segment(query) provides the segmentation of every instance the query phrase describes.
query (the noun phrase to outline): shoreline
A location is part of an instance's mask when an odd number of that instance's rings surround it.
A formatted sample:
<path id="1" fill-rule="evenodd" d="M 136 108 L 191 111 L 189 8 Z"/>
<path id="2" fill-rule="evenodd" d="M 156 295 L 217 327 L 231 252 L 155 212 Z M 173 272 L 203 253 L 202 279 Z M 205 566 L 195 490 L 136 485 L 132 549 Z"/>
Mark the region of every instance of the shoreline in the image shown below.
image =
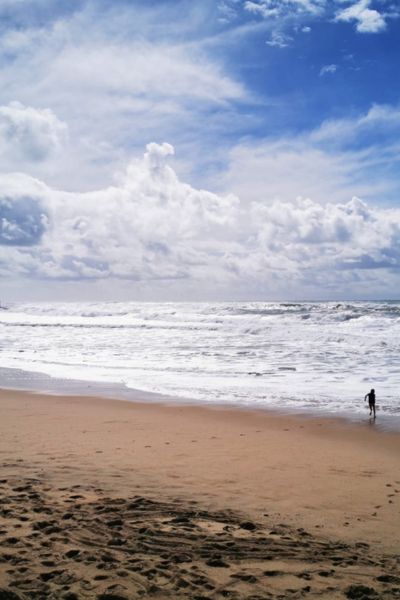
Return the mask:
<path id="1" fill-rule="evenodd" d="M 314 409 L 306 410 L 272 407 L 261 407 L 254 405 L 239 404 L 232 402 L 209 403 L 195 399 L 183 397 L 176 397 L 165 394 L 150 392 L 134 388 L 130 388 L 123 384 L 73 379 L 64 379 L 51 376 L 41 372 L 30 371 L 14 368 L 7 368 L 1 367 L 0 372 L 1 383 L 0 390 L 21 391 L 38 394 L 74 397 L 96 397 L 111 400 L 138 403 L 146 402 L 180 407 L 201 407 L 212 410 L 228 410 L 261 413 L 309 419 L 319 418 L 357 426 L 372 426 L 378 431 L 384 433 L 400 433 L 400 415 L 389 415 L 380 413 L 378 404 L 377 409 L 377 418 L 374 420 L 369 417 L 367 406 L 365 402 L 365 415 L 345 412 L 336 414 Z"/>
<path id="2" fill-rule="evenodd" d="M 60 590 L 66 588 L 79 599 L 100 597 L 113 592 L 119 598 L 247 598 L 267 591 L 277 598 L 291 589 L 302 596 L 342 598 L 351 585 L 366 585 L 378 591 L 382 598 L 397 598 L 384 577 L 398 577 L 400 484 L 398 464 L 400 435 L 340 420 L 192 405 L 188 406 L 106 399 L 92 396 L 46 395 L 42 393 L 0 390 L 0 470 L 0 587 L 5 586 L 27 592 L 39 581 L 46 593 L 62 598 Z M 114 568 L 101 558 L 112 554 Z M 19 572 L 19 568 L 31 570 L 30 578 Z M 173 559 L 179 554 L 190 558 Z"/>

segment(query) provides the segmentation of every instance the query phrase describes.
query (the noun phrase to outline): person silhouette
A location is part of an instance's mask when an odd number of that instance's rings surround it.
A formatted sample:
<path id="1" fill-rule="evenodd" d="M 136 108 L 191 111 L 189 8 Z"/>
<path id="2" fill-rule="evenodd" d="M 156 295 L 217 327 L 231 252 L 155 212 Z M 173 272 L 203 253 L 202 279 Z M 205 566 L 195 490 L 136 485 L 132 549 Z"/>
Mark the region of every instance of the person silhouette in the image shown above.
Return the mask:
<path id="1" fill-rule="evenodd" d="M 373 411 L 374 417 L 375 418 L 376 418 L 375 399 L 375 391 L 374 389 L 370 389 L 372 390 L 367 394 L 365 396 L 364 401 L 368 400 L 370 412 L 370 416 L 371 416 Z"/>

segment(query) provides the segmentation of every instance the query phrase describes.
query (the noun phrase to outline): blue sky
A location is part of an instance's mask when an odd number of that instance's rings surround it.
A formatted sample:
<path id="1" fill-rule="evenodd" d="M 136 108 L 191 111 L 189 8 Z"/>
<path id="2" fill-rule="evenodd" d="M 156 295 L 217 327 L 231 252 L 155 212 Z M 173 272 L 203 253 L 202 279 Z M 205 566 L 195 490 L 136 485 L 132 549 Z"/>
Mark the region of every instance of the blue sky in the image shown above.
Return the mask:
<path id="1" fill-rule="evenodd" d="M 0 0 L 0 272 L 4 296 L 17 299 L 27 296 L 34 298 L 179 299 L 379 298 L 399 296 L 400 234 L 399 179 L 400 81 L 398 76 L 400 8 L 393 0 L 163 0 L 148 2 L 136 0 Z"/>

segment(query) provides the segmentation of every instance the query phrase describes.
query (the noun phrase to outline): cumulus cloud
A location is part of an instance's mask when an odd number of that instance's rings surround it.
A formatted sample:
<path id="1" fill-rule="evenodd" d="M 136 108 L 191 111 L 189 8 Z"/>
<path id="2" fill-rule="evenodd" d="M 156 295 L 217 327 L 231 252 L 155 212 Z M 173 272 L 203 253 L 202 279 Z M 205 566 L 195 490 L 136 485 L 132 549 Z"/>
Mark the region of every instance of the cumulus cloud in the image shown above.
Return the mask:
<path id="1" fill-rule="evenodd" d="M 153 282 L 187 280 L 197 285 L 226 286 L 233 290 L 236 286 L 275 285 L 284 290 L 289 280 L 301 283 L 313 278 L 339 281 L 347 271 L 359 274 L 372 271 L 400 272 L 400 209 L 375 209 L 358 198 L 342 203 L 327 202 L 322 199 L 268 199 L 267 192 L 253 201 L 197 189 L 181 181 L 167 162 L 174 150 L 170 144 L 148 144 L 143 158 L 133 160 L 118 185 L 93 192 L 74 194 L 55 190 L 28 176 L 15 174 L 0 177 L 0 242 L 2 249 L 0 272 L 4 275 L 59 280 L 94 280 L 115 279 Z"/>
<path id="2" fill-rule="evenodd" d="M 41 239 L 49 224 L 48 212 L 45 199 L 46 186 L 39 181 L 20 173 L 0 175 L 0 246 L 8 246 L 23 247 L 28 246 L 35 247 L 41 243 Z M 11 263 L 8 268 L 14 269 Z"/>
<path id="3" fill-rule="evenodd" d="M 323 204 L 300 198 L 293 203 L 276 201 L 269 207 L 255 205 L 254 216 L 261 223 L 257 241 L 263 252 L 257 252 L 257 267 L 261 275 L 262 269 L 270 274 L 272 283 L 285 282 L 299 298 L 299 291 L 319 290 L 319 299 L 326 291 L 330 298 L 343 294 L 358 297 L 363 288 L 373 285 L 375 295 L 385 289 L 391 293 L 399 287 L 400 249 L 400 211 L 376 209 L 355 198 L 344 204 Z"/>
<path id="4" fill-rule="evenodd" d="M 337 12 L 336 17 L 336 21 L 351 22 L 356 22 L 356 30 L 361 33 L 378 33 L 386 28 L 386 23 L 384 15 L 374 9 L 369 8 L 371 4 L 371 0 L 358 0 L 357 2 L 353 3 L 348 7 Z"/>
<path id="5" fill-rule="evenodd" d="M 31 246 L 40 243 L 41 238 L 46 228 L 47 220 L 47 216 L 41 204 L 40 199 L 27 196 L 15 196 L 17 197 L 0 196 L 0 245 L 23 246 Z"/>
<path id="6" fill-rule="evenodd" d="M 199 272 L 209 264 L 210 254 L 221 255 L 225 250 L 223 240 L 229 239 L 231 229 L 236 218 L 237 200 L 232 196 L 221 197 L 205 190 L 197 190 L 180 181 L 165 159 L 174 152 L 171 144 L 148 144 L 144 159 L 132 161 L 120 185 L 94 192 L 78 194 L 56 191 L 29 177 L 9 176 L 0 180 L 0 222 L 4 224 L 0 244 L 25 246 L 21 249 L 8 249 L 8 262 L 2 267 L 10 272 L 53 278 L 102 278 L 111 276 L 139 280 L 189 277 L 192 271 Z M 25 195 L 21 197 L 21 188 L 25 188 Z"/>
<path id="7" fill-rule="evenodd" d="M 356 197 L 345 204 L 323 204 L 299 197 L 292 203 L 276 201 L 267 207 L 256 204 L 252 206 L 257 218 L 263 224 L 259 236 L 265 246 L 272 248 L 283 245 L 303 246 L 302 253 L 306 252 L 311 260 L 315 262 L 315 247 L 317 244 L 319 253 L 329 251 L 330 259 L 336 263 L 361 257 L 367 254 L 376 258 L 380 262 L 390 247 L 396 246 L 398 255 L 400 238 L 400 210 L 373 210 L 368 205 Z M 387 264 L 396 264 L 391 259 Z"/>
<path id="8" fill-rule="evenodd" d="M 33 161 L 39 161 L 60 148 L 66 139 L 67 129 L 66 124 L 59 120 L 51 109 L 38 109 L 24 105 L 20 102 L 14 101 L 5 106 L 0 106 L 0 153 L 7 155 L 12 154 L 20 158 L 26 158 Z"/>

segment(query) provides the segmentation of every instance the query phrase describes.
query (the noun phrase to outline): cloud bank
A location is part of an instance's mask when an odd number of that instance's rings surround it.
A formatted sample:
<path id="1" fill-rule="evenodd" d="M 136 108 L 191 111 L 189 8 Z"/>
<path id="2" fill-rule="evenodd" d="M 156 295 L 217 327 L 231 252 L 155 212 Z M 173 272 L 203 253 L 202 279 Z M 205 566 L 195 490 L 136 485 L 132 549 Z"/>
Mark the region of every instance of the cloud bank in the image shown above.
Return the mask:
<path id="1" fill-rule="evenodd" d="M 93 192 L 74 194 L 52 189 L 42 182 L 20 173 L 0 176 L 0 242 L 2 246 L 0 272 L 2 276 L 19 276 L 51 280 L 95 280 L 112 278 L 151 282 L 188 280 L 207 287 L 217 285 L 232 290 L 237 286 L 263 287 L 264 291 L 287 289 L 288 283 L 303 288 L 324 282 L 328 286 L 351 281 L 357 284 L 372 273 L 398 274 L 400 267 L 400 209 L 379 209 L 355 198 L 343 204 L 300 198 L 290 202 L 282 199 L 253 201 L 197 189 L 181 181 L 167 162 L 174 151 L 171 145 L 150 143 L 142 159 L 133 159 L 119 185 Z"/>
<path id="2" fill-rule="evenodd" d="M 310 285 L 318 292 L 328 286 L 352 296 L 362 281 L 373 296 L 382 285 L 398 291 L 397 211 L 399 193 L 400 119 L 394 50 L 398 11 L 393 0 L 212 0 L 200 3 L 165 1 L 143 2 L 75 0 L 66 4 L 47 0 L 0 1 L 0 157 L 3 173 L 0 177 L 0 269 L 3 284 L 20 277 L 18 296 L 24 295 L 27 277 L 33 290 L 69 280 L 92 288 L 102 282 L 114 292 L 114 283 L 126 282 L 125 298 L 143 282 L 148 282 L 151 300 L 163 284 L 173 290 L 192 283 L 193 297 L 225 288 L 225 298 L 235 298 L 240 287 L 247 298 L 283 295 L 310 297 Z M 129 157 L 138 156 L 148 140 L 168 140 L 170 144 L 148 144 L 144 157 L 132 161 L 125 171 Z"/>

